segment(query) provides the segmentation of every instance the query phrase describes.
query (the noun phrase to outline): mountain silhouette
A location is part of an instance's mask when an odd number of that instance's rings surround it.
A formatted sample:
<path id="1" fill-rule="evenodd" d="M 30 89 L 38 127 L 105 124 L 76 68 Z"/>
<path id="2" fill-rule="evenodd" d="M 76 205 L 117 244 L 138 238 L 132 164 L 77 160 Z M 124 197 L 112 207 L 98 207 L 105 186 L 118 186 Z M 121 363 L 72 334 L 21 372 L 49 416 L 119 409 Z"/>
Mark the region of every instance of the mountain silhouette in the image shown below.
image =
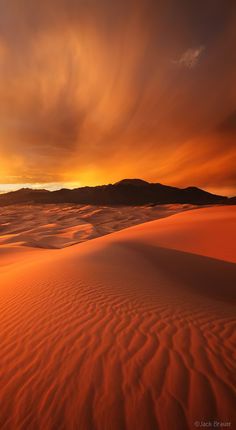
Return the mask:
<path id="1" fill-rule="evenodd" d="M 82 204 L 105 205 L 133 205 L 156 204 L 183 203 L 204 205 L 211 204 L 231 204 L 235 202 L 235 198 L 230 199 L 224 196 L 212 194 L 196 187 L 189 187 L 181 189 L 176 187 L 169 186 L 158 183 L 149 183 L 140 179 L 124 179 L 113 184 L 90 187 L 89 186 L 73 189 L 62 189 L 55 191 L 41 190 L 37 190 L 26 188 L 0 195 L 0 206 L 4 205 L 26 203 L 36 204 L 37 203 L 67 203 Z"/>

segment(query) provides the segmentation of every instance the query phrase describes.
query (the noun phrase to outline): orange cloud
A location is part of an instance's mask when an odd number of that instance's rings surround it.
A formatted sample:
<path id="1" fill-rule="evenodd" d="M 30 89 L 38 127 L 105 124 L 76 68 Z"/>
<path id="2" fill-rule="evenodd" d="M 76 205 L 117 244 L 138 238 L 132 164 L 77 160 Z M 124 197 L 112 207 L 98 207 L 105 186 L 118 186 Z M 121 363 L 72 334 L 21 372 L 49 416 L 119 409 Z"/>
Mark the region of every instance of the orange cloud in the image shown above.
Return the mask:
<path id="1" fill-rule="evenodd" d="M 194 1 L 188 1 L 180 9 L 173 0 L 170 7 L 164 2 L 149 0 L 111 2 L 107 0 L 85 2 L 69 0 L 42 2 L 39 7 L 29 0 L 12 0 L 9 8 L 0 8 L 0 67 L 1 71 L 0 94 L 0 183 L 53 183 L 74 182 L 82 184 L 106 183 L 133 176 L 180 186 L 196 185 L 220 191 L 236 189 L 233 161 L 235 156 L 235 135 L 234 120 L 236 104 L 236 95 L 234 81 L 236 66 L 234 41 L 236 36 L 236 13 L 230 1 L 219 0 L 213 11 L 209 0 L 196 8 Z M 176 68 L 176 63 L 185 66 Z"/>

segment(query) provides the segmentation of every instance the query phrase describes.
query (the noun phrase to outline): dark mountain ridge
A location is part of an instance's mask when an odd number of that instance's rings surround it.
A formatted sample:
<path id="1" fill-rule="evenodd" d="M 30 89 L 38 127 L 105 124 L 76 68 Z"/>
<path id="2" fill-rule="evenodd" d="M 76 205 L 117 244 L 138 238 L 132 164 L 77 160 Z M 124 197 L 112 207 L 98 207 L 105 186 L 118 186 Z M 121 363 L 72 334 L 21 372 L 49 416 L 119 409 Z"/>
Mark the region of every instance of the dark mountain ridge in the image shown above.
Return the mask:
<path id="1" fill-rule="evenodd" d="M 54 191 L 42 190 L 37 190 L 26 188 L 0 195 L 0 205 L 21 204 L 39 204 L 66 203 L 81 204 L 104 205 L 134 205 L 155 204 L 184 203 L 204 205 L 209 204 L 229 204 L 231 199 L 227 197 L 218 195 L 212 194 L 196 187 L 189 187 L 182 189 L 157 183 L 149 183 L 140 179 L 125 179 L 113 184 L 90 187 L 89 186 L 73 189 L 62 189 Z"/>

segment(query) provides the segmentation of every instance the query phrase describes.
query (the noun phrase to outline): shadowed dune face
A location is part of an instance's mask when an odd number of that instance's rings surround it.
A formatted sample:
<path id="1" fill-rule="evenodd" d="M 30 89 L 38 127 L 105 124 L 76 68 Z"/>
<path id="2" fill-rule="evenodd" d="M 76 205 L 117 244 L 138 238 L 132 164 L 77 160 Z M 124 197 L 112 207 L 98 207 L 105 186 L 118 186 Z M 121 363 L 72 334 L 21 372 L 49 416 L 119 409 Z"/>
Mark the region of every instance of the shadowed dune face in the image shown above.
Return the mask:
<path id="1" fill-rule="evenodd" d="M 127 232 L 129 238 L 135 241 L 135 243 L 142 241 L 147 242 L 151 245 L 153 245 L 210 257 L 236 263 L 236 248 L 235 225 L 235 216 L 236 208 L 233 206 L 227 208 L 223 205 L 218 207 L 211 207 L 187 212 L 168 218 L 160 220 L 156 225 L 148 223 L 144 231 L 141 226 L 137 226 Z"/>
<path id="2" fill-rule="evenodd" d="M 164 275 L 168 272 L 168 277 L 177 287 L 185 288 L 187 293 L 190 290 L 197 295 L 201 294 L 204 296 L 224 301 L 230 303 L 235 303 L 236 295 L 235 289 L 236 281 L 236 275 L 235 264 L 229 262 L 223 261 L 186 252 L 173 250 L 139 243 L 133 243 L 129 241 L 113 243 L 107 248 L 107 254 L 113 250 L 115 246 L 130 250 L 138 257 L 140 255 L 157 269 L 159 273 Z M 172 295 L 172 288 L 169 293 Z M 222 289 L 222 284 L 225 287 Z"/>
<path id="3" fill-rule="evenodd" d="M 0 429 L 30 429 L 51 430 L 58 429 L 105 430 L 188 430 L 196 428 L 193 422 L 218 420 L 225 423 L 230 422 L 234 429 L 235 387 L 234 383 L 235 367 L 235 292 L 236 266 L 227 250 L 235 243 L 235 230 L 236 208 L 231 207 L 223 208 L 218 207 L 190 211 L 121 231 L 71 247 L 54 251 L 49 250 L 25 249 L 32 254 L 23 261 L 19 258 L 0 273 L 1 296 L 0 301 L 0 322 L 1 330 L 0 369 L 4 369 L 0 387 L 1 408 L 0 413 Z M 216 257 L 212 241 L 216 234 L 222 239 L 221 253 Z"/>

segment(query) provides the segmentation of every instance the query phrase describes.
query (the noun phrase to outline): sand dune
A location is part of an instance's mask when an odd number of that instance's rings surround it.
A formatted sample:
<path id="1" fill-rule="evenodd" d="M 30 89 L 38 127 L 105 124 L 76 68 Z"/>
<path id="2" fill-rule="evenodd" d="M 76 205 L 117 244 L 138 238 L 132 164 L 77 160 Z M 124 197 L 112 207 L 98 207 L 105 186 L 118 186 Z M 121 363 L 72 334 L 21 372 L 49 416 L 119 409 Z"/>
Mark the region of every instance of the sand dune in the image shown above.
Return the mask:
<path id="1" fill-rule="evenodd" d="M 158 206 L 143 206 L 139 207 L 125 206 L 108 207 L 102 206 L 60 204 L 39 204 L 37 205 L 20 205 L 0 207 L 0 246 L 8 244 L 22 245 L 41 248 L 62 248 L 68 246 L 108 234 L 112 232 L 121 230 L 128 227 L 149 221 L 169 216 L 196 207 L 188 204 L 173 204 Z"/>
<path id="2" fill-rule="evenodd" d="M 147 223 L 63 249 L 53 250 L 40 250 L 27 248 L 21 253 L 19 244 L 14 250 L 15 260 L 11 259 L 9 248 L 5 254 L 5 263 L 0 275 L 0 320 L 1 334 L 0 357 L 1 380 L 0 389 L 0 429 L 17 429 L 142 430 L 183 430 L 196 428 L 194 423 L 218 420 L 234 430 L 235 390 L 234 379 L 235 371 L 235 297 L 236 273 L 235 258 L 236 208 L 231 206 L 194 210 Z"/>

